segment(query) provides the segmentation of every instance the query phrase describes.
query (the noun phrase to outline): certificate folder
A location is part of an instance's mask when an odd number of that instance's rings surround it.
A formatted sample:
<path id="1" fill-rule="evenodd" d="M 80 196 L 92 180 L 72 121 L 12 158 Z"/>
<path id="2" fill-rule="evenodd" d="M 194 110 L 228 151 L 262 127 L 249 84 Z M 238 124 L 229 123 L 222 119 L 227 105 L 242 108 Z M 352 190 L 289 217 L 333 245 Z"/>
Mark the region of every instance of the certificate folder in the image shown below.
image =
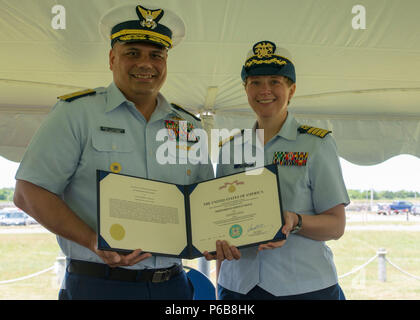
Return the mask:
<path id="1" fill-rule="evenodd" d="M 281 229 L 284 224 L 278 175 L 276 164 L 265 167 L 234 174 L 189 185 L 181 185 L 138 177 L 97 170 L 97 189 L 98 249 L 130 253 L 137 248 L 155 255 L 175 257 L 185 259 L 193 259 L 202 256 L 204 251 L 215 252 L 217 240 L 225 240 L 239 249 L 272 241 L 278 241 L 286 238 Z"/>

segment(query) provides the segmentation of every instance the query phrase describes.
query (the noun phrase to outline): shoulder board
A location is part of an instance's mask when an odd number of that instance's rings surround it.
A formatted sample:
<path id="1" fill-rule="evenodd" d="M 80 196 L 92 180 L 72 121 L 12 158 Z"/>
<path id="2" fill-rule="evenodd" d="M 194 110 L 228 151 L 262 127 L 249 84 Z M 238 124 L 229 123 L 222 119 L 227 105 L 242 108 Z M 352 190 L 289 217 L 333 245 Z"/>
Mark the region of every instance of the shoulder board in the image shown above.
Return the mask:
<path id="1" fill-rule="evenodd" d="M 221 147 L 226 143 L 232 141 L 236 136 L 241 135 L 243 134 L 244 130 L 243 128 L 241 131 L 225 139 L 220 142 L 219 143 L 219 147 Z"/>
<path id="2" fill-rule="evenodd" d="M 195 120 L 200 121 L 202 120 L 193 114 L 184 109 L 178 105 L 174 103 L 171 103 L 171 106 L 175 109 L 183 112 L 186 113 L 194 118 Z"/>
<path id="3" fill-rule="evenodd" d="M 95 95 L 96 93 L 96 91 L 92 89 L 89 89 L 85 90 L 72 93 L 66 95 L 60 96 L 57 98 L 63 101 L 70 102 L 79 98 L 91 95 Z"/>
<path id="4" fill-rule="evenodd" d="M 298 128 L 298 132 L 300 133 L 304 133 L 309 134 L 316 136 L 320 138 L 323 138 L 332 132 L 333 131 L 331 131 L 324 129 L 313 127 L 305 125 L 303 125 Z"/>

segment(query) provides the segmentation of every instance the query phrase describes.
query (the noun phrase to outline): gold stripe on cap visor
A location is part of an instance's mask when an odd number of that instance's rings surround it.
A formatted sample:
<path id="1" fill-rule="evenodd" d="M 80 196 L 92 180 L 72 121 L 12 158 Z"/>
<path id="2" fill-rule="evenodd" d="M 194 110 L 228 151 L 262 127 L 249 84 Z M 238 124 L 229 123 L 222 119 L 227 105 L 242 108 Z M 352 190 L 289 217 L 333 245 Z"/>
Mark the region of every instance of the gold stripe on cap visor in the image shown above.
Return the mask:
<path id="1" fill-rule="evenodd" d="M 146 30 L 132 29 L 125 29 L 111 35 L 111 40 L 116 39 L 114 38 L 120 37 L 120 40 L 145 40 L 149 39 L 163 44 L 166 46 L 172 47 L 172 41 L 169 37 L 156 32 Z"/>
<path id="2" fill-rule="evenodd" d="M 288 63 L 284 60 L 281 60 L 275 57 L 271 58 L 273 59 L 266 60 L 262 60 L 252 59 L 248 60 L 245 64 L 246 69 L 247 68 L 253 65 L 267 64 L 271 64 L 274 63 L 280 65 L 285 65 Z"/>

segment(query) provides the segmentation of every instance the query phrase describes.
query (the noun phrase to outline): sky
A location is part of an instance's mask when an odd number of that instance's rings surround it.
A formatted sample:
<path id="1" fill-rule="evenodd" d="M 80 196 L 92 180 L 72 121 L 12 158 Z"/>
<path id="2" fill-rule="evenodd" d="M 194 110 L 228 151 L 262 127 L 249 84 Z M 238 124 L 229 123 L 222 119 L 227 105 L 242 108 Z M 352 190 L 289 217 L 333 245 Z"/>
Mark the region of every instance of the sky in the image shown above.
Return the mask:
<path id="1" fill-rule="evenodd" d="M 387 160 L 380 164 L 372 166 L 361 166 L 355 165 L 343 159 L 341 161 L 344 179 L 347 189 L 351 189 L 383 191 L 383 190 L 394 191 L 404 190 L 409 191 L 415 191 L 420 192 L 420 159 L 414 156 L 408 155 L 400 155 Z M 0 156 L 0 188 L 14 187 L 15 183 L 14 177 L 18 168 L 19 164 L 8 160 Z"/>
<path id="2" fill-rule="evenodd" d="M 347 189 L 351 189 L 368 190 L 372 189 L 376 191 L 400 191 L 398 190 L 415 191 L 420 192 L 420 158 L 410 155 L 400 155 L 389 159 L 381 164 L 370 166 L 361 166 L 355 165 L 341 158 L 341 162 L 344 180 L 346 184 Z"/>

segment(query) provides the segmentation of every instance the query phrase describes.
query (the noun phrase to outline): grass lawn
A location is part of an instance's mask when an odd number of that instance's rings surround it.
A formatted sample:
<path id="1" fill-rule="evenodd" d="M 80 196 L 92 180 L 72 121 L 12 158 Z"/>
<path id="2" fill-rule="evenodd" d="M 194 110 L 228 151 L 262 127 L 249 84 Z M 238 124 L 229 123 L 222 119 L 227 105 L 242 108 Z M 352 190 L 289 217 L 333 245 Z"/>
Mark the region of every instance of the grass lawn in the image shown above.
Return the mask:
<path id="1" fill-rule="evenodd" d="M 374 256 L 379 248 L 385 248 L 387 251 L 387 258 L 405 271 L 420 278 L 420 232 L 392 231 L 347 231 L 339 241 L 329 241 L 328 244 L 334 253 L 335 261 L 337 268 L 338 275 L 342 275 L 365 263 L 369 259 Z M 378 261 L 376 258 L 373 262 L 355 274 L 339 279 L 339 282 L 342 287 L 347 299 L 420 299 L 420 281 L 407 276 L 399 271 L 389 264 L 386 264 L 387 278 L 387 282 L 382 282 L 378 280 Z"/>
<path id="2" fill-rule="evenodd" d="M 0 281 L 15 279 L 38 272 L 53 266 L 60 251 L 54 235 L 50 233 L 44 233 L 42 234 L 0 234 Z M 8 284 L 0 284 L 0 299 L 24 300 L 29 299 L 53 300 L 57 299 L 59 287 L 55 273 L 51 271 L 41 275 L 25 280 Z"/>
<path id="3" fill-rule="evenodd" d="M 338 274 L 342 275 L 365 263 L 369 259 L 374 256 L 379 248 L 386 248 L 388 258 L 404 270 L 420 278 L 420 232 L 390 231 L 347 231 L 339 241 L 329 241 L 328 244 L 334 253 Z M 0 234 L 0 281 L 22 277 L 52 267 L 60 251 L 55 239 L 55 236 L 49 233 L 41 234 Z M 365 268 L 353 275 L 348 276 L 339 280 L 347 299 L 420 299 L 420 281 L 408 277 L 387 263 L 387 282 L 378 281 L 378 264 L 376 259 Z M 55 272 L 51 271 L 36 277 L 9 284 L 0 284 L 0 300 L 11 299 L 31 299 L 56 300 L 59 288 Z M 197 260 L 185 261 L 189 265 L 197 268 Z M 211 275 L 213 281 L 215 276 L 214 271 Z M 209 268 L 214 269 L 214 261 Z"/>

